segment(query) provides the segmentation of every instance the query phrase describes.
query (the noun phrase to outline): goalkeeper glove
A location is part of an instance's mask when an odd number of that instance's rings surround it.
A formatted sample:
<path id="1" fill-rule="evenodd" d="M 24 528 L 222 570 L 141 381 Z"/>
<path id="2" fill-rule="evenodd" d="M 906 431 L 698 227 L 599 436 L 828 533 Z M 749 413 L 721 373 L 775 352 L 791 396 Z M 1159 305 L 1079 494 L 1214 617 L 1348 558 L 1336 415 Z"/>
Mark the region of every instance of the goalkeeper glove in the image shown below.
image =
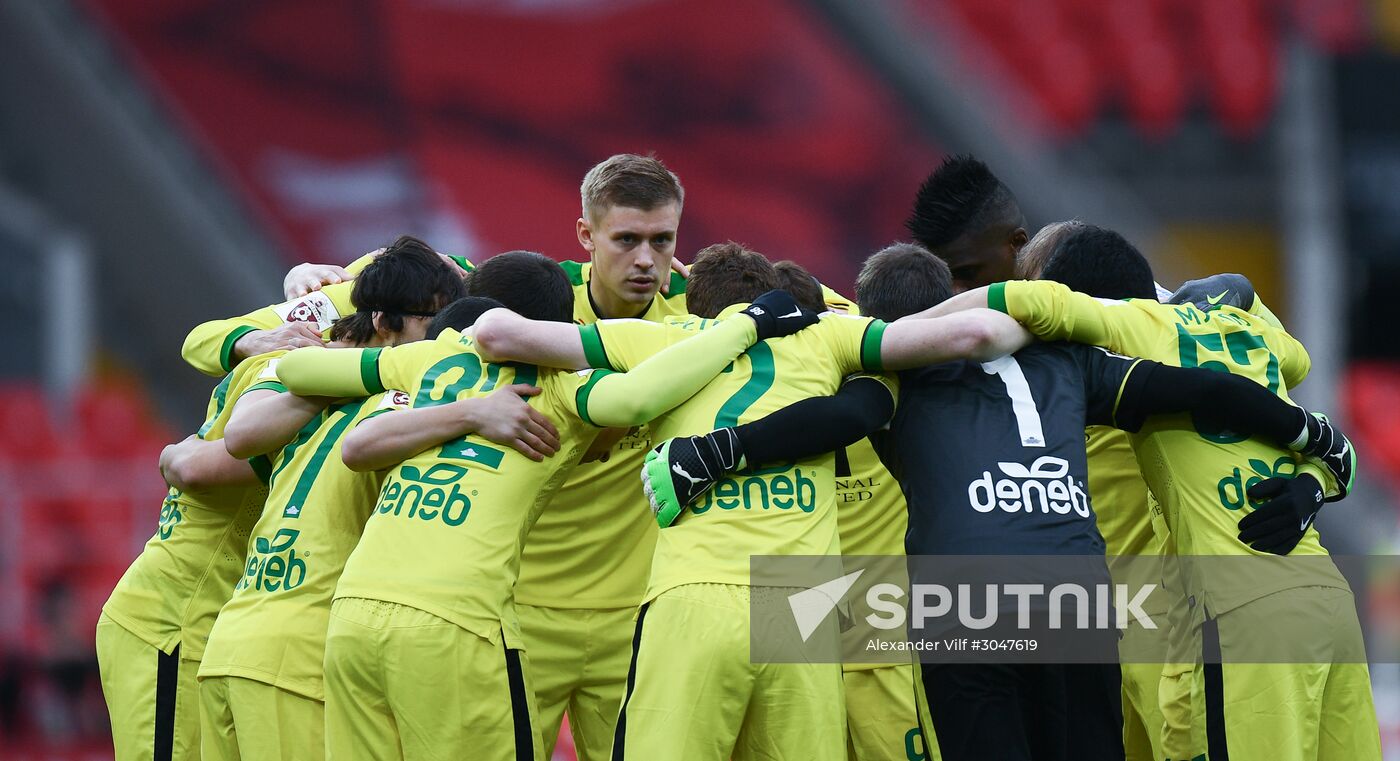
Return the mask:
<path id="1" fill-rule="evenodd" d="M 1240 540 L 1257 551 L 1286 556 L 1296 547 L 1312 524 L 1324 501 L 1323 489 L 1314 476 L 1305 473 L 1294 478 L 1269 478 L 1248 489 L 1247 495 L 1252 501 L 1269 500 L 1238 522 Z"/>
<path id="2" fill-rule="evenodd" d="M 1347 437 L 1331 423 L 1326 414 L 1312 413 L 1305 416 L 1306 428 L 1289 448 L 1315 458 L 1331 471 L 1339 485 L 1339 494 L 1325 501 L 1338 501 L 1346 497 L 1354 483 L 1357 466 L 1356 454 Z"/>
<path id="3" fill-rule="evenodd" d="M 684 509 L 692 504 L 724 476 L 743 466 L 743 453 L 733 428 L 723 428 L 702 436 L 679 437 L 667 440 L 647 454 L 641 476 L 646 494 L 660 527 L 664 528 L 672 524 Z"/>

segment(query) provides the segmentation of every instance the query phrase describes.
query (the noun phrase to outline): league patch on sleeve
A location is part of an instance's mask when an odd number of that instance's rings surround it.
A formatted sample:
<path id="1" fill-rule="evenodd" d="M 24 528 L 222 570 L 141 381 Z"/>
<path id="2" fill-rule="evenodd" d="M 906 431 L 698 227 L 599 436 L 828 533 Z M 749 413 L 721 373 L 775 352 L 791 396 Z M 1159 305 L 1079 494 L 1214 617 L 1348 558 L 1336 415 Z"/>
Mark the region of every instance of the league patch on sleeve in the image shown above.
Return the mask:
<path id="1" fill-rule="evenodd" d="M 405 392 L 397 390 L 387 390 L 375 411 L 395 409 L 406 409 L 410 407 L 411 400 L 409 395 Z"/>
<path id="2" fill-rule="evenodd" d="M 315 323 L 320 331 L 328 329 L 334 321 L 341 316 L 330 298 L 321 292 L 316 291 L 299 298 L 285 302 L 274 307 L 275 312 L 286 322 L 302 322 Z"/>

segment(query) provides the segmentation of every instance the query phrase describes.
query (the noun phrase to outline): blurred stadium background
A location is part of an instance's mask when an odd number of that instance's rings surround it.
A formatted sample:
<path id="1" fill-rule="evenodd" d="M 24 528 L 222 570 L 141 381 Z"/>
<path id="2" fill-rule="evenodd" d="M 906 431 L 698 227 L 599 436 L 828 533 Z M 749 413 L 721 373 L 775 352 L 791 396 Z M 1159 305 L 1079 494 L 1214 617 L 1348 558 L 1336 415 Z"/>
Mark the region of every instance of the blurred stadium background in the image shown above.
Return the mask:
<path id="1" fill-rule="evenodd" d="M 590 165 L 616 151 L 657 152 L 689 189 L 679 250 L 685 258 L 709 242 L 736 238 L 776 258 L 794 258 L 845 293 L 863 256 L 898 237 L 916 185 L 945 152 L 976 152 L 1016 191 L 1033 225 L 1073 217 L 1122 229 L 1150 255 L 1164 285 L 1222 270 L 1245 272 L 1314 356 L 1314 373 L 1296 397 L 1342 416 L 1362 451 L 1364 488 L 1321 518 L 1333 553 L 1396 555 L 1400 462 L 1400 338 L 1391 300 L 1400 290 L 1400 0 L 0 0 L 0 305 L 9 344 L 0 356 L 0 758 L 97 759 L 111 756 L 92 643 L 100 603 L 153 529 L 164 487 L 155 465 L 160 446 L 194 430 L 212 382 L 181 363 L 179 343 L 193 324 L 280 300 L 280 274 L 300 260 L 343 263 L 406 232 L 474 260 L 519 247 L 575 259 L 579 180 Z M 1376 664 L 1373 674 L 1387 758 L 1400 759 L 1400 665 Z M 1357 591 L 1374 613 L 1400 606 L 1400 578 Z"/>

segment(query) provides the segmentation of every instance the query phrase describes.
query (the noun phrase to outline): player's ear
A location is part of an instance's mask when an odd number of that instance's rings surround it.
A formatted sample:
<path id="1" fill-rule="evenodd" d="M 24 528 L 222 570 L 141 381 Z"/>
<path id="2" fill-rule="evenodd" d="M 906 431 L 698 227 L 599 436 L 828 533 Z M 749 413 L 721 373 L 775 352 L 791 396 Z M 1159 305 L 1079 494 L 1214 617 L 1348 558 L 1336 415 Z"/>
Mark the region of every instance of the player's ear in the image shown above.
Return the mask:
<path id="1" fill-rule="evenodd" d="M 1012 232 L 1008 240 L 1014 252 L 1019 252 L 1026 244 L 1029 240 L 1029 236 L 1026 230 L 1021 227 L 1017 227 Z"/>
<path id="2" fill-rule="evenodd" d="M 595 246 L 593 239 L 593 232 L 588 221 L 581 217 L 576 222 L 576 232 L 580 245 L 591 254 L 594 252 Z"/>
<path id="3" fill-rule="evenodd" d="M 390 330 L 386 323 L 385 314 L 381 311 L 374 311 L 372 314 L 372 320 L 375 332 L 381 341 L 386 343 L 395 336 L 396 331 Z"/>

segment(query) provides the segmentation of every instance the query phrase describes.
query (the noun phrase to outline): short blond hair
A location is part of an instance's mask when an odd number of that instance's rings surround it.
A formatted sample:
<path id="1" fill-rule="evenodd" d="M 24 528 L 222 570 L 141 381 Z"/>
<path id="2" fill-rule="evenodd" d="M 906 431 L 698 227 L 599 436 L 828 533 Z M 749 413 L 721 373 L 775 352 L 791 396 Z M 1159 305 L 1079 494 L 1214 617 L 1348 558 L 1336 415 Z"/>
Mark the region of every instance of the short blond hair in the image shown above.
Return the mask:
<path id="1" fill-rule="evenodd" d="M 623 206 L 648 211 L 672 202 L 683 207 L 684 190 L 678 178 L 657 157 L 632 154 L 617 154 L 592 167 L 585 176 L 581 185 L 582 211 L 585 218 L 593 222 L 600 220 L 612 206 Z"/>

